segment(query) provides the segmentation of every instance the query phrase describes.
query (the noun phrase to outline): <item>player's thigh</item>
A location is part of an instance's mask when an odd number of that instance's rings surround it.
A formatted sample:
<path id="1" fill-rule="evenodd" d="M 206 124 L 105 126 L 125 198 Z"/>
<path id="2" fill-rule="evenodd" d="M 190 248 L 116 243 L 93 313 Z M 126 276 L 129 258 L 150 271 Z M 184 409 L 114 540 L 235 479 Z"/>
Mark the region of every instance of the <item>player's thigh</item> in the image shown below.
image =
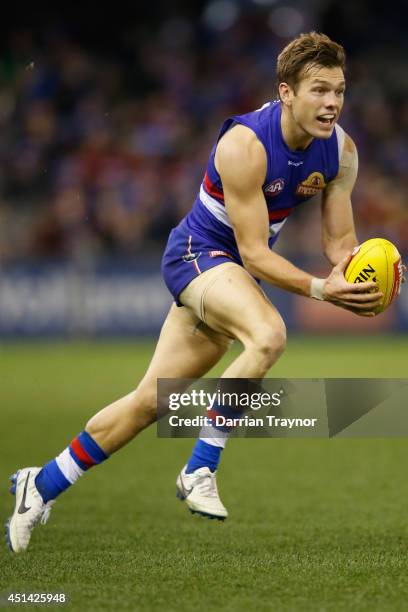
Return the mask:
<path id="1" fill-rule="evenodd" d="M 173 304 L 163 325 L 155 351 L 145 377 L 149 379 L 166 378 L 197 378 L 202 376 L 218 362 L 231 345 L 231 339 L 224 334 L 214 330 L 198 318 L 192 310 L 187 307 L 178 307 Z"/>
<path id="2" fill-rule="evenodd" d="M 163 325 L 155 351 L 147 371 L 137 388 L 131 395 L 132 401 L 139 410 L 143 407 L 147 410 L 166 410 L 166 396 L 170 393 L 176 392 L 181 393 L 188 387 L 188 379 L 196 379 L 205 375 L 221 358 L 231 345 L 231 339 L 224 335 L 210 328 L 195 315 L 193 311 L 186 307 L 178 307 L 173 304 Z M 157 398 L 157 379 L 171 379 L 168 384 L 163 387 L 164 398 Z"/>
<path id="3" fill-rule="evenodd" d="M 252 342 L 276 341 L 280 344 L 284 343 L 286 335 L 284 322 L 278 311 L 270 301 L 256 282 L 245 269 L 237 264 L 232 263 L 218 265 L 218 270 L 214 269 L 204 273 L 192 282 L 180 296 L 180 300 L 196 310 L 196 315 L 201 317 L 207 325 L 216 331 L 238 339 L 246 345 Z"/>

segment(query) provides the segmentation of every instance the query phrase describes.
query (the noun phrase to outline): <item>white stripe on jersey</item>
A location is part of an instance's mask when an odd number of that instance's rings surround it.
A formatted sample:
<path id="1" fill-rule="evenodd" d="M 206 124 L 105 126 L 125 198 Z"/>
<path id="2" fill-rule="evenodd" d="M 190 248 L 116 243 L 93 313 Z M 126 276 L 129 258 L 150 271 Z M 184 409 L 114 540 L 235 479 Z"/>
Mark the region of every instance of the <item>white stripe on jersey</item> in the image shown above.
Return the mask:
<path id="1" fill-rule="evenodd" d="M 212 214 L 221 222 L 225 225 L 232 229 L 232 226 L 229 220 L 225 207 L 219 202 L 205 191 L 201 184 L 200 193 L 200 199 L 202 203 L 207 209 Z M 281 229 L 287 220 L 287 218 L 279 222 L 274 223 L 269 226 L 269 230 L 270 236 L 275 236 Z"/>
<path id="2" fill-rule="evenodd" d="M 204 206 L 222 223 L 230 228 L 232 228 L 231 224 L 224 206 L 211 196 L 204 190 L 203 185 L 201 185 L 200 192 L 200 199 Z"/>
<path id="3" fill-rule="evenodd" d="M 286 218 L 281 221 L 270 225 L 269 228 L 270 237 L 271 236 L 275 236 L 281 229 L 286 222 L 287 220 L 287 218 Z"/>
<path id="4" fill-rule="evenodd" d="M 335 128 L 336 132 L 338 147 L 338 151 L 339 163 L 340 161 L 342 156 L 345 138 L 345 132 L 341 126 L 337 124 L 335 124 Z"/>
<path id="5" fill-rule="evenodd" d="M 82 476 L 84 472 L 73 459 L 69 451 L 69 448 L 66 448 L 61 454 L 56 457 L 56 461 L 59 468 L 67 480 L 72 484 L 81 476 Z"/>

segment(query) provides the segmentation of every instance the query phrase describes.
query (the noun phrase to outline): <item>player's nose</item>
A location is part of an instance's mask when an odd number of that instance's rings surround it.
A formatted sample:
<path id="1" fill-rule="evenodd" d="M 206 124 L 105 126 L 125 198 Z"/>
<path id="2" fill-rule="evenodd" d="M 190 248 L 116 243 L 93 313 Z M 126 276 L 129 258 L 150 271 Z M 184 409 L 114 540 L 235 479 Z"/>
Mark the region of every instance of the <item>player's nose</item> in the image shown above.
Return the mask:
<path id="1" fill-rule="evenodd" d="M 334 91 L 330 91 L 326 93 L 324 101 L 325 107 L 330 109 L 337 108 L 338 106 L 338 101 L 336 95 Z"/>

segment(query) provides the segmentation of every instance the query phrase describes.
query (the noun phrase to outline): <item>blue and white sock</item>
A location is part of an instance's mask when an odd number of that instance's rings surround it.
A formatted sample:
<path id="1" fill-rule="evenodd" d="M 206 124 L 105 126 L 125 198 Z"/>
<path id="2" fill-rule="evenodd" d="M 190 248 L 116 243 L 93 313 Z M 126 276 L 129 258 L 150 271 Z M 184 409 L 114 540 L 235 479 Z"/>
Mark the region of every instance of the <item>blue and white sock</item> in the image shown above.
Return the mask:
<path id="1" fill-rule="evenodd" d="M 46 464 L 36 477 L 35 484 L 43 499 L 44 503 L 54 499 L 74 483 L 86 471 L 95 465 L 99 464 L 108 458 L 108 456 L 87 432 L 83 431 L 73 440 L 67 448 L 54 459 Z"/>
<path id="2" fill-rule="evenodd" d="M 211 420 L 211 425 L 203 426 L 200 431 L 199 438 L 194 447 L 186 468 L 186 473 L 191 473 L 202 467 L 208 467 L 211 472 L 215 472 L 219 464 L 222 451 L 225 447 L 229 433 L 234 428 L 220 425 L 217 425 L 217 416 L 222 416 L 228 419 L 233 419 L 240 418 L 245 411 L 238 411 L 225 406 L 215 404 L 213 408 L 207 412 L 207 418 Z"/>

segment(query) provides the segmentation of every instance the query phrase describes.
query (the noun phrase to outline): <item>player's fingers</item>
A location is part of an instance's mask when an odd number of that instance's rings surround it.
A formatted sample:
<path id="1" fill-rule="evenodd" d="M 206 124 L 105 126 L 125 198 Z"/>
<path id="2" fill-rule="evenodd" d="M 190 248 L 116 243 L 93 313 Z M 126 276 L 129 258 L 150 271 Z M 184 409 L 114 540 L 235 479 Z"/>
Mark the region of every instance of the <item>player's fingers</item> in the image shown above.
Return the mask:
<path id="1" fill-rule="evenodd" d="M 368 282 L 358 283 L 347 283 L 343 290 L 343 293 L 350 293 L 357 294 L 373 292 L 371 293 L 373 294 L 378 291 L 378 284 L 372 281 Z"/>
<path id="2" fill-rule="evenodd" d="M 381 305 L 381 302 L 374 304 L 370 303 L 368 304 L 364 303 L 362 304 L 350 302 L 349 302 L 345 304 L 345 305 L 357 312 L 368 312 L 372 311 L 377 307 Z"/>
<path id="3" fill-rule="evenodd" d="M 374 317 L 376 313 L 372 311 L 372 309 L 367 311 L 365 310 L 358 309 L 347 304 L 339 302 L 333 302 L 335 305 L 351 312 L 360 316 L 369 317 Z"/>
<path id="4" fill-rule="evenodd" d="M 341 295 L 341 300 L 346 300 L 355 303 L 368 303 L 373 305 L 377 305 L 381 304 L 383 298 L 383 294 L 379 292 L 374 293 L 346 293 Z"/>
<path id="5" fill-rule="evenodd" d="M 372 311 L 377 307 L 381 305 L 382 300 L 375 302 L 357 302 L 350 300 L 346 300 L 340 299 L 334 302 L 335 303 L 343 307 L 355 311 L 363 311 L 367 312 Z"/>

